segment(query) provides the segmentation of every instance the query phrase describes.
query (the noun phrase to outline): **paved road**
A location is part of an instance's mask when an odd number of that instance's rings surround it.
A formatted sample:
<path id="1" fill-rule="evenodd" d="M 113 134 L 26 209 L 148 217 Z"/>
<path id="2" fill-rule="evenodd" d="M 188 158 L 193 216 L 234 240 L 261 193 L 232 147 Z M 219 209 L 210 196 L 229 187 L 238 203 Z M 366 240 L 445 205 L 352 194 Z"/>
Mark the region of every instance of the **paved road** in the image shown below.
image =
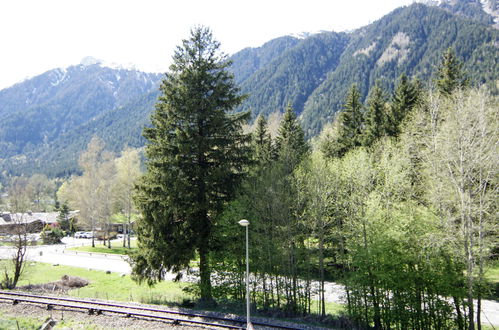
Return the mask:
<path id="1" fill-rule="evenodd" d="M 80 267 L 91 269 L 109 271 L 127 274 L 130 274 L 131 270 L 130 266 L 124 256 L 102 254 L 70 251 L 65 248 L 74 246 L 91 245 L 91 239 L 82 239 L 64 238 L 64 244 L 58 245 L 34 247 L 29 247 L 28 256 L 29 260 L 48 263 Z M 492 324 L 499 327 L 499 303 L 494 301 L 482 300 L 482 322 L 485 324 Z M 333 302 L 344 303 L 344 291 L 343 286 L 335 283 L 327 283 L 325 287 L 326 289 L 326 299 Z M 3 246 L 0 250 L 0 258 L 8 258 L 13 251 Z M 166 279 L 173 279 L 174 275 L 172 274 Z"/>

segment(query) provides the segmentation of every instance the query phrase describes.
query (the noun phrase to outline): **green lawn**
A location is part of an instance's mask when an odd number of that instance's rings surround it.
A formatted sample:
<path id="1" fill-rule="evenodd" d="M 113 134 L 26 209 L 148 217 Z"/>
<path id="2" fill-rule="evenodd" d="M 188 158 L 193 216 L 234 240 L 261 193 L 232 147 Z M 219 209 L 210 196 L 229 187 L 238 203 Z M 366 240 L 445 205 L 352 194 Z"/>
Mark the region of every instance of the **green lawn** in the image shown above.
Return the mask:
<path id="1" fill-rule="evenodd" d="M 44 322 L 40 319 L 33 318 L 19 317 L 7 316 L 0 312 L 0 329 L 11 329 L 36 330 L 40 328 Z"/>
<path id="2" fill-rule="evenodd" d="M 496 260 L 487 267 L 485 273 L 485 278 L 488 283 L 489 292 L 485 298 L 488 299 L 498 300 L 499 302 L 499 261 Z"/>
<path id="3" fill-rule="evenodd" d="M 94 253 L 102 253 L 113 254 L 126 255 L 132 250 L 137 249 L 137 241 L 132 239 L 131 244 L 131 249 L 124 248 L 121 241 L 112 241 L 111 248 L 103 245 L 99 242 L 95 247 L 87 246 L 75 247 L 67 249 L 69 250 Z"/>
<path id="4" fill-rule="evenodd" d="M 181 291 L 187 284 L 179 282 L 166 281 L 159 283 L 154 287 L 150 287 L 145 284 L 140 285 L 131 280 L 129 275 L 122 277 L 117 273 L 106 274 L 104 271 L 89 270 L 81 268 L 65 266 L 54 266 L 50 264 L 40 263 L 30 263 L 23 279 L 19 282 L 18 286 L 45 283 L 58 280 L 64 275 L 83 277 L 91 282 L 88 286 L 70 291 L 69 295 L 80 297 L 107 299 L 121 301 L 133 301 L 145 303 L 173 305 L 181 303 L 185 299 L 194 299 L 190 294 Z"/>
<path id="5" fill-rule="evenodd" d="M 499 283 L 499 261 L 495 261 L 487 267 L 485 273 L 485 277 L 489 282 L 494 283 Z"/>

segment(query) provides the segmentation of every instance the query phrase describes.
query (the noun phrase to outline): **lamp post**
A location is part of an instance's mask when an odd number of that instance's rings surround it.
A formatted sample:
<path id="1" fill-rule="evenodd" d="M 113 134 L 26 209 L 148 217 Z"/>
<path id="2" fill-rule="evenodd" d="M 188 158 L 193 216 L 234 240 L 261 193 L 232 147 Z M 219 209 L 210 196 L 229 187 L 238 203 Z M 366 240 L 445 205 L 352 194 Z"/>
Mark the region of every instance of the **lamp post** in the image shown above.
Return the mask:
<path id="1" fill-rule="evenodd" d="M 249 248 L 248 231 L 248 227 L 250 223 L 247 219 L 243 219 L 238 222 L 241 226 L 246 227 L 246 293 L 247 323 L 247 329 L 253 329 L 252 325 L 250 321 L 250 303 L 249 282 Z"/>

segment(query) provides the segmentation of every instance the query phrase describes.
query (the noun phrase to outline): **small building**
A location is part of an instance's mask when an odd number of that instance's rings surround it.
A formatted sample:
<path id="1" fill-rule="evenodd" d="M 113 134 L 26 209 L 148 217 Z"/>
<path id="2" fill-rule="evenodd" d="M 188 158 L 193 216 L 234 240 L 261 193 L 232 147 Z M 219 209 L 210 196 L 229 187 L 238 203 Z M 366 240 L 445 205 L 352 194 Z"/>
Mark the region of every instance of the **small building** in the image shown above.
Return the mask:
<path id="1" fill-rule="evenodd" d="M 48 212 L 38 213 L 28 212 L 26 213 L 0 213 L 0 232 L 5 233 L 11 233 L 15 232 L 18 227 L 23 226 L 27 226 L 27 232 L 32 233 L 36 233 L 42 231 L 46 224 L 52 227 L 56 227 L 58 225 L 57 220 L 60 212 Z M 71 211 L 67 218 L 72 218 L 76 216 L 78 212 L 76 211 Z"/>

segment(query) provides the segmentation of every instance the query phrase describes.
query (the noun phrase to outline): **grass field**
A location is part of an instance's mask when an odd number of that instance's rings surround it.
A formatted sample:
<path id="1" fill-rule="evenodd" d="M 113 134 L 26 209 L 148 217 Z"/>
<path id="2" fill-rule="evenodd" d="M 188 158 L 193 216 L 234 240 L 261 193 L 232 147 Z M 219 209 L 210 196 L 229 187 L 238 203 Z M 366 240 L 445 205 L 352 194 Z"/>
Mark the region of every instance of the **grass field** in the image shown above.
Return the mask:
<path id="1" fill-rule="evenodd" d="M 43 324 L 43 320 L 38 319 L 34 318 L 18 317 L 7 316 L 0 312 L 0 329 L 18 329 L 35 330 L 40 328 Z"/>
<path id="2" fill-rule="evenodd" d="M 485 274 L 485 278 L 489 281 L 493 283 L 499 283 L 499 261 L 496 260 L 496 261 L 491 264 L 486 270 Z"/>
<path id="3" fill-rule="evenodd" d="M 116 273 L 107 274 L 103 271 L 88 270 L 81 268 L 65 266 L 54 266 L 50 264 L 38 263 L 30 263 L 23 278 L 18 285 L 37 284 L 51 282 L 59 280 L 63 275 L 76 276 L 89 280 L 90 284 L 88 286 L 70 291 L 69 295 L 80 297 L 107 299 L 121 301 L 133 301 L 145 303 L 173 305 L 181 303 L 185 299 L 193 299 L 191 295 L 182 291 L 187 284 L 178 282 L 166 281 L 159 283 L 155 287 L 150 287 L 145 284 L 140 285 L 136 283 L 127 275 L 123 277 Z"/>
<path id="4" fill-rule="evenodd" d="M 68 250 L 93 253 L 102 253 L 113 254 L 126 255 L 132 250 L 137 249 L 137 241 L 132 239 L 131 244 L 131 249 L 124 248 L 121 241 L 112 241 L 111 248 L 109 248 L 99 243 L 94 247 L 89 246 L 85 246 L 69 248 Z"/>

